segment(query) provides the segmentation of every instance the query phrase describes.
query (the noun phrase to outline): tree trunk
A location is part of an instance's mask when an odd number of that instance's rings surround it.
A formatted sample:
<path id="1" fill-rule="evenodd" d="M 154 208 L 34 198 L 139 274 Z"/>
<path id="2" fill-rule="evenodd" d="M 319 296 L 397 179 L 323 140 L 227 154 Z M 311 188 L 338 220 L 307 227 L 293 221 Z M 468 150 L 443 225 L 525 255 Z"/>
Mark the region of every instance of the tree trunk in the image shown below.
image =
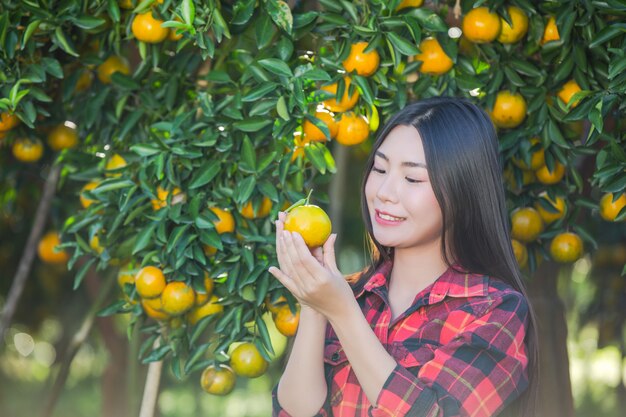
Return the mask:
<path id="1" fill-rule="evenodd" d="M 539 352 L 539 371 L 538 404 L 537 417 L 575 417 L 569 370 L 569 362 L 566 342 L 567 338 L 567 326 L 565 315 L 564 306 L 557 293 L 557 282 L 560 269 L 559 265 L 553 262 L 544 261 L 532 277 L 528 287 L 530 299 L 535 311 L 538 322 Z"/>

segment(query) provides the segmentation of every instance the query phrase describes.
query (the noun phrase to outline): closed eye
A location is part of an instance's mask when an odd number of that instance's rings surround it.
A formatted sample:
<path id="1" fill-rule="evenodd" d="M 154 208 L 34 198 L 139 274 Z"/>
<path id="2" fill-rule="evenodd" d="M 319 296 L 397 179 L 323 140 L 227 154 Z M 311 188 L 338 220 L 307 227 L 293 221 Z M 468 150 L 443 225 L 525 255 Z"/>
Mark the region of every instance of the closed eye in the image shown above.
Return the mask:
<path id="1" fill-rule="evenodd" d="M 382 169 L 376 167 L 372 167 L 372 171 L 377 173 L 380 174 L 384 174 L 386 171 Z M 407 177 L 404 178 L 410 183 L 420 183 L 424 181 L 417 180 Z"/>

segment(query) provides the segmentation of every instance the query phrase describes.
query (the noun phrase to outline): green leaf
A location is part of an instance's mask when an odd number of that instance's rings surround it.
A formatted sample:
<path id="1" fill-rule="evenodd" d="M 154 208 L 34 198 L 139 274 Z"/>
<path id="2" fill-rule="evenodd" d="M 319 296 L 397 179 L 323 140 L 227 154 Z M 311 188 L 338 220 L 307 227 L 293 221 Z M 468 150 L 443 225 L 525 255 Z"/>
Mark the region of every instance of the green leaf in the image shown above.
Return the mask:
<path id="1" fill-rule="evenodd" d="M 252 90 L 241 99 L 244 102 L 254 102 L 265 96 L 271 92 L 276 90 L 277 84 L 269 82 L 271 83 L 262 83 L 259 87 Z"/>
<path id="2" fill-rule="evenodd" d="M 319 172 L 323 175 L 326 173 L 326 164 L 322 153 L 319 148 L 317 143 L 311 143 L 304 146 L 305 154 L 307 158 Z"/>
<path id="3" fill-rule="evenodd" d="M 30 38 L 40 25 L 41 21 L 37 19 L 33 21 L 28 25 L 24 34 L 24 37 L 21 44 L 21 50 L 23 50 L 26 46 Z"/>
<path id="4" fill-rule="evenodd" d="M 416 18 L 417 18 L 424 28 L 430 31 L 437 32 L 447 32 L 448 28 L 446 24 L 434 11 L 429 8 L 425 7 L 411 9 L 412 10 L 407 14 Z"/>
<path id="5" fill-rule="evenodd" d="M 256 172 L 256 154 L 252 143 L 249 137 L 245 135 L 242 145 L 241 152 L 241 158 L 240 167 L 243 166 L 247 172 Z"/>
<path id="6" fill-rule="evenodd" d="M 80 55 L 76 51 L 71 40 L 67 39 L 63 31 L 61 26 L 58 26 L 55 31 L 52 38 L 53 42 L 58 45 L 61 49 L 70 55 L 77 57 Z"/>
<path id="7" fill-rule="evenodd" d="M 245 120 L 233 123 L 233 127 L 241 131 L 246 132 L 256 132 L 273 123 L 273 121 L 271 118 L 256 116 L 258 117 L 252 117 Z"/>
<path id="8" fill-rule="evenodd" d="M 70 18 L 74 25 L 82 29 L 93 29 L 103 25 L 106 23 L 106 20 L 102 18 L 91 16 L 85 15 L 83 16 Z"/>
<path id="9" fill-rule="evenodd" d="M 136 241 L 132 250 L 132 254 L 134 255 L 145 248 L 151 243 L 157 224 L 157 223 L 153 222 L 148 225 L 141 230 L 137 235 Z"/>
<path id="10" fill-rule="evenodd" d="M 195 6 L 193 0 L 183 0 L 182 3 L 182 17 L 184 21 L 188 26 L 192 26 L 194 22 L 195 16 Z"/>
<path id="11" fill-rule="evenodd" d="M 110 316 L 114 314 L 126 312 L 128 310 L 127 309 L 123 307 L 128 303 L 124 300 L 117 300 L 117 301 L 99 311 L 96 315 L 99 317 L 105 317 Z"/>
<path id="12" fill-rule="evenodd" d="M 626 33 L 626 23 L 615 23 L 615 24 L 607 26 L 597 33 L 592 42 L 587 46 L 591 49 L 596 47 L 601 44 L 606 42 L 615 37 L 623 33 Z"/>
<path id="13" fill-rule="evenodd" d="M 255 31 L 257 44 L 259 49 L 262 49 L 268 46 L 276 30 L 270 18 L 266 14 L 262 14 L 258 19 L 255 25 Z"/>
<path id="14" fill-rule="evenodd" d="M 281 0 L 269 0 L 265 3 L 268 14 L 277 26 L 286 32 L 286 33 L 291 34 L 293 25 L 293 17 L 289 5 L 285 2 Z"/>
<path id="15" fill-rule="evenodd" d="M 116 23 L 120 21 L 120 10 L 118 2 L 118 0 L 108 0 L 108 13 L 112 20 Z"/>
<path id="16" fill-rule="evenodd" d="M 409 56 L 413 56 L 419 54 L 418 48 L 413 44 L 409 42 L 395 33 L 393 32 L 386 33 L 387 38 L 393 45 L 401 54 Z"/>
<path id="17" fill-rule="evenodd" d="M 237 204 L 241 204 L 247 201 L 251 196 L 253 191 L 256 184 L 256 178 L 252 175 L 245 178 L 237 184 L 234 194 L 234 199 Z"/>
<path id="18" fill-rule="evenodd" d="M 268 58 L 257 61 L 260 65 L 269 71 L 277 75 L 281 76 L 292 77 L 293 73 L 289 67 L 285 62 L 275 58 Z"/>
<path id="19" fill-rule="evenodd" d="M 191 180 L 189 185 L 189 189 L 195 189 L 203 186 L 209 183 L 219 173 L 221 166 L 219 160 L 211 160 L 206 163 L 198 170 L 195 173 Z"/>
<path id="20" fill-rule="evenodd" d="M 97 258 L 92 258 L 83 264 L 81 268 L 76 275 L 74 279 L 73 290 L 74 290 L 78 289 L 83 280 L 86 275 L 86 274 L 91 267 L 97 260 Z"/>
<path id="21" fill-rule="evenodd" d="M 142 359 L 142 363 L 145 364 L 152 362 L 157 362 L 162 360 L 172 349 L 171 345 L 167 344 L 157 348 L 152 351 L 149 355 Z"/>
<path id="22" fill-rule="evenodd" d="M 278 114 L 283 120 L 288 121 L 290 120 L 290 115 L 287 106 L 286 100 L 284 96 L 281 96 L 278 100 L 276 104 L 276 109 Z"/>

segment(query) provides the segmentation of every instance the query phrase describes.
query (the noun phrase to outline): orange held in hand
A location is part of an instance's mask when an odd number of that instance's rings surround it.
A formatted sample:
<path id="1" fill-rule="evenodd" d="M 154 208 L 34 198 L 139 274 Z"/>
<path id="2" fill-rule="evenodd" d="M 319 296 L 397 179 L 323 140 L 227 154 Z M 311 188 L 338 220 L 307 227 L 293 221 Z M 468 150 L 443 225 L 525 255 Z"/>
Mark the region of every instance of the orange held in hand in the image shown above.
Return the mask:
<path id="1" fill-rule="evenodd" d="M 332 228 L 330 219 L 324 210 L 315 205 L 305 204 L 294 208 L 287 213 L 284 226 L 284 230 L 299 233 L 308 247 L 313 248 L 318 247 L 323 245 L 331 234 Z"/>

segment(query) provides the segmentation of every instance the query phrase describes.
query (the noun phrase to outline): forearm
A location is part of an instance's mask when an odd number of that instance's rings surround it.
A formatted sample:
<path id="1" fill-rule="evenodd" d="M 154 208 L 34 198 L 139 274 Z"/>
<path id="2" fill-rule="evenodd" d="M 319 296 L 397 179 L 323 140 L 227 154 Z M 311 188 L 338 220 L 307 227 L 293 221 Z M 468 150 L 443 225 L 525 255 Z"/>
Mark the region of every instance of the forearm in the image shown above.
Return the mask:
<path id="1" fill-rule="evenodd" d="M 309 308 L 303 306 L 301 311 L 300 322 L 289 359 L 278 386 L 277 395 L 280 405 L 291 415 L 295 417 L 305 416 L 309 417 L 315 414 L 323 407 L 327 394 L 327 386 L 324 371 L 324 363 L 323 359 L 325 332 L 327 321 L 323 316 Z"/>
<path id="2" fill-rule="evenodd" d="M 360 384 L 371 404 L 375 406 L 378 397 L 385 383 L 397 365 L 396 361 L 385 349 L 380 341 L 374 333 L 355 300 L 347 309 L 347 313 L 331 319 L 331 324 L 340 341 L 342 346 Z"/>

